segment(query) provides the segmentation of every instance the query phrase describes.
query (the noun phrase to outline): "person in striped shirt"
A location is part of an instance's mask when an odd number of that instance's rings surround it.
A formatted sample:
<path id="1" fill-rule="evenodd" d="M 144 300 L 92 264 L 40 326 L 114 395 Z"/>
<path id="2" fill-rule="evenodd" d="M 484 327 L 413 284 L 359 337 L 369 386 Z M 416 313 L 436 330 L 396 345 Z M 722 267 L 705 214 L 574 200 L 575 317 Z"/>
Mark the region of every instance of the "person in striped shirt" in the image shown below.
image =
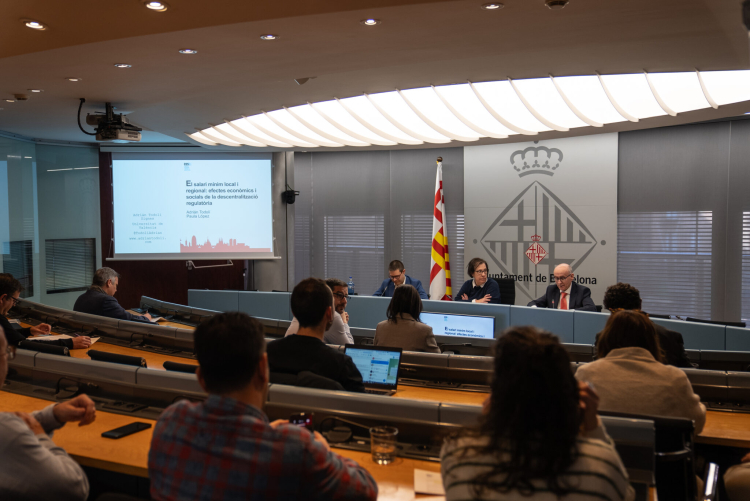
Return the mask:
<path id="1" fill-rule="evenodd" d="M 594 389 L 586 383 L 578 383 L 572 374 L 569 357 L 556 336 L 532 326 L 508 328 L 494 346 L 494 374 L 491 384 L 492 392 L 488 399 L 478 428 L 466 430 L 447 439 L 441 451 L 441 470 L 447 500 L 518 500 L 551 501 L 563 498 L 567 501 L 632 501 L 635 494 L 619 456 L 597 413 L 599 399 Z"/>

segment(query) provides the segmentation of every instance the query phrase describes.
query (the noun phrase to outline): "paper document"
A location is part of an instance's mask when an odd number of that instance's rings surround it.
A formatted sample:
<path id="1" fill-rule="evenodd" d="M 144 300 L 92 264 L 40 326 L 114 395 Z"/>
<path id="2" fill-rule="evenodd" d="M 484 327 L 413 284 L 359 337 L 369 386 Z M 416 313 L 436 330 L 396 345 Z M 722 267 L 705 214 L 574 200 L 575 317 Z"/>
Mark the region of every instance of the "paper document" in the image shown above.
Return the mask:
<path id="1" fill-rule="evenodd" d="M 41 336 L 29 337 L 28 340 L 37 341 L 52 341 L 64 339 L 73 339 L 73 337 L 68 335 L 51 335 L 47 336 Z M 91 337 L 91 346 L 101 338 L 97 337 Z"/>
<path id="2" fill-rule="evenodd" d="M 438 495 L 444 495 L 445 493 L 440 472 L 433 472 L 414 468 L 414 487 L 415 493 Z"/>
<path id="3" fill-rule="evenodd" d="M 163 317 L 155 316 L 151 316 L 151 322 L 154 323 L 158 322 L 159 320 L 163 320 Z"/>

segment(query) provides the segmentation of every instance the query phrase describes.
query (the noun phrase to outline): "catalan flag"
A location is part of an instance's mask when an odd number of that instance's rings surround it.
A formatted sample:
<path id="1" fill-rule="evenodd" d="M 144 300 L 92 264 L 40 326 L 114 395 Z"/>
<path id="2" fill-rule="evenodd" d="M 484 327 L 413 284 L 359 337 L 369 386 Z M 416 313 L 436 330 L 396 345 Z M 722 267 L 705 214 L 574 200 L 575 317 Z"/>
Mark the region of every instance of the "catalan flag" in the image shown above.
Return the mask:
<path id="1" fill-rule="evenodd" d="M 445 221 L 447 217 L 445 213 L 442 178 L 442 157 L 437 158 L 437 170 L 433 214 L 433 220 L 431 260 L 429 293 L 432 300 L 452 300 L 451 277 L 449 260 L 448 241 Z"/>

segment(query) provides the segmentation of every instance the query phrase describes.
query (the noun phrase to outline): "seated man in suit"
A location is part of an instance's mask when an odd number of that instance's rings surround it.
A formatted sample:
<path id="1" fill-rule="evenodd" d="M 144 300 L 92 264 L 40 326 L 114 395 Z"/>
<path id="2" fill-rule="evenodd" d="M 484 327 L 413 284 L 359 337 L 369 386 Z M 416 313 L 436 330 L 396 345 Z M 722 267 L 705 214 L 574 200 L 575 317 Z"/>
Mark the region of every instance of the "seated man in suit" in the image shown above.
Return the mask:
<path id="1" fill-rule="evenodd" d="M 329 278 L 325 282 L 332 291 L 334 299 L 334 316 L 331 328 L 325 332 L 323 341 L 327 344 L 338 345 L 355 344 L 348 325 L 349 315 L 345 311 L 349 299 L 347 283 L 339 279 Z M 297 333 L 299 329 L 299 322 L 294 316 L 284 336 L 289 336 Z"/>
<path id="2" fill-rule="evenodd" d="M 572 268 L 569 264 L 560 264 L 554 268 L 554 276 L 555 284 L 550 285 L 543 296 L 528 303 L 527 306 L 558 309 L 565 310 L 576 310 L 596 312 L 596 306 L 591 298 L 591 292 L 589 288 L 579 284 L 574 281 L 575 277 Z"/>
<path id="3" fill-rule="evenodd" d="M 301 499 L 318 500 L 376 500 L 378 487 L 371 475 L 355 462 L 331 451 L 325 438 L 320 434 L 282 420 L 270 422 L 262 407 L 266 404 L 269 384 L 269 357 L 266 353 L 263 328 L 258 321 L 241 312 L 230 312 L 217 315 L 202 323 L 195 330 L 195 350 L 199 365 L 196 374 L 199 383 L 208 395 L 206 401 L 194 402 L 184 400 L 168 407 L 161 415 L 154 428 L 148 463 L 152 500 L 242 499 L 247 500 Z M 331 299 L 327 303 L 330 312 Z"/>
<path id="4" fill-rule="evenodd" d="M 660 345 L 664 355 L 667 365 L 691 368 L 694 366 L 689 359 L 684 347 L 684 342 L 681 334 L 677 332 L 669 330 L 662 326 L 654 322 Z M 604 307 L 613 312 L 624 310 L 630 310 L 641 311 L 642 301 L 638 289 L 626 283 L 618 283 L 607 288 L 603 300 Z M 597 343 L 599 338 L 599 333 L 596 337 Z"/>
<path id="5" fill-rule="evenodd" d="M 44 323 L 31 327 L 16 329 L 9 322 L 6 317 L 11 308 L 17 304 L 23 288 L 22 284 L 10 274 L 3 272 L 0 276 L 0 326 L 5 334 L 4 336 L 9 346 L 17 346 L 20 342 L 25 340 L 30 336 L 38 336 L 49 335 L 51 332 L 51 325 Z M 88 348 L 91 344 L 90 338 L 86 336 L 80 336 L 70 339 L 64 339 L 43 341 L 50 344 L 67 347 L 69 349 L 79 349 Z"/>
<path id="6" fill-rule="evenodd" d="M 333 296 L 331 290 L 324 281 L 316 278 L 307 278 L 296 285 L 291 295 L 290 304 L 293 315 L 298 320 L 299 326 L 297 333 L 268 343 L 267 350 L 272 380 L 274 373 L 298 375 L 302 372 L 309 372 L 339 383 L 346 391 L 365 392 L 361 374 L 350 357 L 324 343 L 324 334 L 333 324 Z"/>
<path id="7" fill-rule="evenodd" d="M 422 286 L 421 281 L 412 278 L 405 274 L 404 264 L 398 260 L 394 260 L 390 262 L 388 269 L 390 278 L 385 280 L 373 295 L 383 297 L 392 297 L 396 287 L 406 284 L 414 286 L 418 293 L 421 299 L 428 299 L 428 296 Z"/>
<path id="8" fill-rule="evenodd" d="M 122 307 L 114 297 L 119 283 L 119 274 L 112 269 L 107 267 L 96 270 L 94 276 L 93 283 L 88 290 L 77 299 L 72 310 L 79 312 L 113 318 L 132 321 L 151 322 L 151 316 L 147 313 L 143 315 L 135 315 L 128 312 Z"/>

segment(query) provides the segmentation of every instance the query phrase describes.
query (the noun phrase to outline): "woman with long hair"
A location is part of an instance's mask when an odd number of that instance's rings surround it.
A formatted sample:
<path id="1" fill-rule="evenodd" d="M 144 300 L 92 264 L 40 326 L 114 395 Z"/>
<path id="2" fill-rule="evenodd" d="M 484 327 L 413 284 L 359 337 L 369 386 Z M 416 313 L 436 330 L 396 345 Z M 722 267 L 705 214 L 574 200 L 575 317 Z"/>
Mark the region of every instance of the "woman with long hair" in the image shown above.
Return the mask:
<path id="1" fill-rule="evenodd" d="M 494 345 L 494 372 L 491 384 L 491 395 L 486 403 L 479 428 L 466 431 L 446 441 L 441 452 L 441 468 L 447 500 L 513 500 L 517 499 L 552 500 L 565 496 L 566 501 L 601 499 L 613 501 L 632 500 L 635 495 L 619 457 L 597 414 L 598 396 L 589 385 L 577 382 L 571 370 L 569 357 L 556 336 L 532 326 L 508 328 Z"/>
<path id="2" fill-rule="evenodd" d="M 410 285 L 404 284 L 396 288 L 386 312 L 388 319 L 379 323 L 376 327 L 374 342 L 375 346 L 400 347 L 404 351 L 415 351 L 441 353 L 437 344 L 431 327 L 420 322 L 420 314 L 422 310 L 422 301 L 416 288 Z"/>

